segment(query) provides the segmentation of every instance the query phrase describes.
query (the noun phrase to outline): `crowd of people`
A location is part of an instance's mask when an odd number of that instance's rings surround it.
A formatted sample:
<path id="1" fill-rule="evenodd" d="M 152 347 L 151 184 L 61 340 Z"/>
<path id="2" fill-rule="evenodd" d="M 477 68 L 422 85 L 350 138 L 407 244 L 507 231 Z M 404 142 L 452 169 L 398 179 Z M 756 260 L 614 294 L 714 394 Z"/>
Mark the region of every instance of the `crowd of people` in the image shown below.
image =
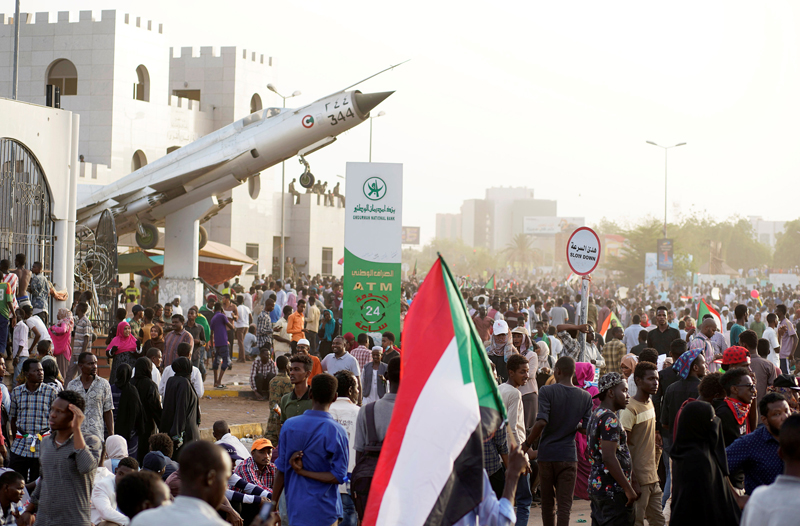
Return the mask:
<path id="1" fill-rule="evenodd" d="M 80 300 L 51 319 L 46 308 L 54 291 L 36 262 L 29 271 L 19 256 L 15 268 L 0 260 L 0 374 L 11 381 L 0 385 L 0 450 L 4 467 L 0 475 L 0 524 L 148 525 L 173 523 L 224 524 L 356 525 L 364 516 L 372 478 L 390 422 L 401 379 L 402 334 L 342 334 L 342 284 L 334 279 L 301 277 L 285 282 L 256 278 L 247 291 L 237 280 L 207 294 L 204 305 L 185 307 L 177 295 L 168 304 L 142 304 L 134 281 L 122 292 L 126 301 L 107 335 L 99 335 L 87 314 L 92 306 Z M 526 524 L 537 508 L 545 525 L 569 525 L 574 498 L 590 501 L 593 524 L 791 524 L 794 490 L 800 480 L 800 397 L 795 356 L 800 326 L 800 292 L 770 286 L 754 296 L 748 286 L 638 287 L 630 290 L 607 281 L 592 282 L 585 306 L 575 280 L 563 283 L 549 277 L 488 289 L 463 281 L 462 295 L 507 410 L 508 422 L 485 438 L 482 459 L 486 477 L 483 503 L 456 524 Z M 246 446 L 223 419 L 212 424 L 213 442 L 201 439 L 201 402 L 209 369 L 219 390 L 236 350 L 238 362 L 250 362 L 249 386 L 265 428 L 264 435 Z M 403 311 L 413 304 L 419 283 L 414 279 L 403 284 Z M 110 382 L 98 375 L 98 351 L 111 361 Z"/>

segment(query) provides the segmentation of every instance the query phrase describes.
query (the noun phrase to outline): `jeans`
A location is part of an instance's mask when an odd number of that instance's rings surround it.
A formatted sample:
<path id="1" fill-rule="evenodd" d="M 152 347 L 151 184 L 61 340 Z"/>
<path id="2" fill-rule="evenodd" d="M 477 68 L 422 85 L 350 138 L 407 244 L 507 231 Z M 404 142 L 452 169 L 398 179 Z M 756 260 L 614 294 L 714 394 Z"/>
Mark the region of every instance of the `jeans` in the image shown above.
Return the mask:
<path id="1" fill-rule="evenodd" d="M 222 370 L 227 369 L 230 363 L 229 350 L 229 346 L 225 346 L 219 347 L 219 345 L 216 349 L 214 360 L 212 366 L 212 370 L 217 371 L 220 366 L 220 361 L 222 364 Z"/>
<path id="2" fill-rule="evenodd" d="M 670 431 L 665 434 L 662 434 L 662 457 L 664 462 L 666 477 L 665 482 L 665 486 L 663 489 L 662 504 L 662 508 L 664 508 L 671 494 L 671 470 L 669 453 L 672 446 L 672 435 Z"/>
<path id="3" fill-rule="evenodd" d="M 627 498 L 623 492 L 619 492 L 612 497 L 590 495 L 591 505 L 592 526 L 634 526 L 635 518 L 635 512 L 633 507 L 626 506 L 627 502 Z"/>
<path id="4" fill-rule="evenodd" d="M 527 473 L 520 476 L 515 495 L 516 509 L 516 526 L 527 526 L 529 518 L 532 501 L 532 496 L 529 483 L 529 477 Z"/>
<path id="5" fill-rule="evenodd" d="M 351 496 L 346 493 L 341 493 L 341 497 L 343 512 L 343 519 L 340 523 L 340 526 L 357 526 L 358 522 L 358 518 L 354 502 Z"/>
<path id="6" fill-rule="evenodd" d="M 505 469 L 501 466 L 502 467 L 493 474 L 489 476 L 490 483 L 493 490 L 498 500 L 502 498 L 505 482 Z"/>
<path id="7" fill-rule="evenodd" d="M 558 509 L 558 526 L 569 526 L 570 516 L 577 473 L 577 462 L 568 462 L 562 461 L 558 462 L 538 461 L 539 469 L 542 515 L 542 525 L 547 526 L 554 526 L 556 522 L 556 504 Z"/>

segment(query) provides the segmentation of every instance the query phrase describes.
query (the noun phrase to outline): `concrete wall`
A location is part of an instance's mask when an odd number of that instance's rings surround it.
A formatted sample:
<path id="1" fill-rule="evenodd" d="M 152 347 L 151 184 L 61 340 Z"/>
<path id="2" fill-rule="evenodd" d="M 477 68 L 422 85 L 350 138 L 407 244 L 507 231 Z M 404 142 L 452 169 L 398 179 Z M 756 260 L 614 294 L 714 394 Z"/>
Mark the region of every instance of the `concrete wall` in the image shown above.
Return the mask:
<path id="1" fill-rule="evenodd" d="M 300 266 L 299 271 L 312 275 L 322 274 L 322 250 L 324 246 L 333 249 L 332 267 L 332 274 L 336 276 L 342 276 L 343 267 L 337 264 L 340 259 L 344 257 L 344 234 L 345 208 L 324 206 L 322 198 L 317 205 L 317 194 L 300 194 L 300 204 L 289 205 L 287 200 L 286 217 L 286 233 L 287 237 L 285 251 L 288 258 L 296 258 L 298 266 L 307 263 L 305 267 Z M 277 204 L 278 208 L 280 202 L 278 193 Z M 275 209 L 279 217 L 279 208 Z M 278 236 L 281 230 L 277 229 Z"/>

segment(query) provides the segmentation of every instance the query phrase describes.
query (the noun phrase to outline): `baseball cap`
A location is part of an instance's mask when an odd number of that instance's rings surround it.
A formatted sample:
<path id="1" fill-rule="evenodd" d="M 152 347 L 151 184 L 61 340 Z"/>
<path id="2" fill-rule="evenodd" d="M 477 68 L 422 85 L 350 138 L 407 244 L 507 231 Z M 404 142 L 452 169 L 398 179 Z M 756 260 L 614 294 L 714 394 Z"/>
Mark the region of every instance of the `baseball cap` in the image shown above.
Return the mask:
<path id="1" fill-rule="evenodd" d="M 511 330 L 512 334 L 524 334 L 530 336 L 529 331 L 523 326 L 518 326 Z"/>
<path id="2" fill-rule="evenodd" d="M 135 314 L 139 312 L 141 312 L 145 310 L 143 306 L 138 304 L 137 304 L 132 307 L 132 312 Z"/>
<path id="3" fill-rule="evenodd" d="M 598 394 L 592 398 L 597 398 L 601 394 L 606 391 L 613 388 L 618 385 L 624 382 L 625 380 L 621 374 L 615 372 L 611 372 L 604 375 L 599 379 L 598 384 Z"/>
<path id="4" fill-rule="evenodd" d="M 207 301 L 208 299 L 212 299 L 216 300 L 217 298 L 215 294 L 213 293 L 209 293 L 206 297 Z"/>
<path id="5" fill-rule="evenodd" d="M 310 341 L 304 338 L 297 341 L 297 345 L 305 345 L 310 347 Z"/>
<path id="6" fill-rule="evenodd" d="M 751 364 L 750 354 L 746 348 L 739 346 L 732 346 L 724 351 L 722 359 L 715 360 L 714 363 L 726 365 L 741 363 Z"/>
<path id="7" fill-rule="evenodd" d="M 273 447 L 272 443 L 269 439 L 261 438 L 254 441 L 251 447 L 251 451 L 259 450 L 263 449 L 267 447 Z"/>
<path id="8" fill-rule="evenodd" d="M 236 449 L 233 445 L 225 443 L 220 443 L 219 445 L 226 450 L 230 457 L 233 462 L 236 462 L 244 459 L 238 454 Z"/>
<path id="9" fill-rule="evenodd" d="M 158 472 L 166 466 L 166 457 L 159 451 L 149 451 L 145 456 L 143 462 L 143 469 Z"/>
<path id="10" fill-rule="evenodd" d="M 798 386 L 797 379 L 793 376 L 789 374 L 782 374 L 777 376 L 773 383 L 773 387 L 787 388 L 795 390 L 800 390 L 800 386 Z"/>
<path id="11" fill-rule="evenodd" d="M 504 320 L 498 320 L 494 322 L 493 329 L 493 334 L 495 335 L 504 334 L 508 334 L 508 323 Z"/>

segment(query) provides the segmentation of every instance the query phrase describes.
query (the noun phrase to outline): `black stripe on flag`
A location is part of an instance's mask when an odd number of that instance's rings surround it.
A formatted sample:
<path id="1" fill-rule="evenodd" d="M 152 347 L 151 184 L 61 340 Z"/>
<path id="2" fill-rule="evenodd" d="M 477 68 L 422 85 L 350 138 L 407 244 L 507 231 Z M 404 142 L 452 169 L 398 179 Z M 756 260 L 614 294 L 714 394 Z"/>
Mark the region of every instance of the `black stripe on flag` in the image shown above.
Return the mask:
<path id="1" fill-rule="evenodd" d="M 500 415 L 495 411 L 481 406 L 481 421 L 454 462 L 453 469 L 426 521 L 424 526 L 451 526 L 480 504 L 483 496 L 484 471 L 483 456 L 483 445 L 484 429 L 498 429 L 501 423 Z"/>

